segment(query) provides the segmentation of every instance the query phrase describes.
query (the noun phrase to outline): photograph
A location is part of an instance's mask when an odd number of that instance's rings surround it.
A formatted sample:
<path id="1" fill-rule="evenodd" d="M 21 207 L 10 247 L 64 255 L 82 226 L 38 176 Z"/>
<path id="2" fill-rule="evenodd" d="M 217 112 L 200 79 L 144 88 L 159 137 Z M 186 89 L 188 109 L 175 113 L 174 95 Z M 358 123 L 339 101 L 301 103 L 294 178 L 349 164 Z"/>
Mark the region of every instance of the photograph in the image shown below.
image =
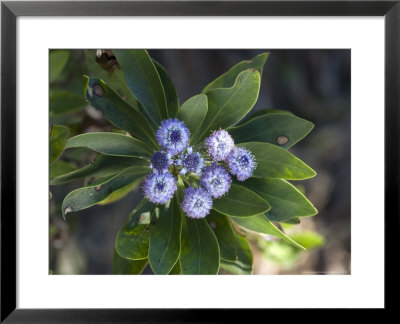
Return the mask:
<path id="1" fill-rule="evenodd" d="M 382 311 L 395 309 L 397 302 L 392 297 L 397 277 L 390 263 L 397 247 L 391 241 L 398 236 L 399 186 L 400 1 L 276 1 L 272 0 L 160 1 L 25 1 L 8 0 L 1 3 L 1 219 L 1 323 L 45 323 L 236 322 L 239 314 L 255 318 L 272 312 L 367 309 Z"/>
<path id="2" fill-rule="evenodd" d="M 49 275 L 281 275 L 351 275 L 351 49 L 152 49 L 65 49 L 49 49 Z"/>

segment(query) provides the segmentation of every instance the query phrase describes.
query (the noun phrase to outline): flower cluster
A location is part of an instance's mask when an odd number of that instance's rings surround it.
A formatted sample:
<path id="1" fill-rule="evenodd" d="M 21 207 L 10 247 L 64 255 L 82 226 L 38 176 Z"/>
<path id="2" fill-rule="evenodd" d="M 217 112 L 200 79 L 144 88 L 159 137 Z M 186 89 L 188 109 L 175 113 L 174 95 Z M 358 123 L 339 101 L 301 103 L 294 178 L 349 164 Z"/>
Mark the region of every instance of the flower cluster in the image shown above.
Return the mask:
<path id="1" fill-rule="evenodd" d="M 173 196 L 177 188 L 177 178 L 181 178 L 181 186 L 188 185 L 184 190 L 184 195 L 181 207 L 188 217 L 195 218 L 203 218 L 209 214 L 213 204 L 213 199 L 217 199 L 228 193 L 231 185 L 232 179 L 230 174 L 235 175 L 238 181 L 243 181 L 249 178 L 256 167 L 255 159 L 251 152 L 242 147 L 236 147 L 232 138 L 227 131 L 223 130 L 214 131 L 204 142 L 206 152 L 195 151 L 193 147 L 189 146 L 190 132 L 183 122 L 177 119 L 168 119 L 162 121 L 156 135 L 156 139 L 162 150 L 154 153 L 149 166 L 152 170 L 146 178 L 144 186 L 144 194 L 147 199 L 156 204 L 166 204 Z"/>

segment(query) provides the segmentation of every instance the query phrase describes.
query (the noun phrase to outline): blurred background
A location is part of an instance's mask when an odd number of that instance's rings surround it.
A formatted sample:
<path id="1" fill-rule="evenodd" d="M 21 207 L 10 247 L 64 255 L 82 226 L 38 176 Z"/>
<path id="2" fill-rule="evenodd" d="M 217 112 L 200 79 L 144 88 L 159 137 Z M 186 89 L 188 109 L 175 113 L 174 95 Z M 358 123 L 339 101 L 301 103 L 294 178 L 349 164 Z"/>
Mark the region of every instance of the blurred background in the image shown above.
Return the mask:
<path id="1" fill-rule="evenodd" d="M 253 274 L 350 274 L 351 219 L 350 212 L 350 79 L 351 50 L 305 50 L 247 49 L 243 50 L 149 50 L 150 56 L 164 66 L 176 87 L 181 104 L 189 98 L 200 93 L 206 85 L 238 62 L 250 59 L 263 52 L 271 53 L 264 67 L 259 98 L 253 110 L 269 108 L 287 110 L 314 123 L 315 127 L 305 139 L 289 150 L 317 171 L 317 176 L 308 180 L 292 182 L 314 205 L 320 213 L 311 217 L 302 217 L 300 225 L 285 225 L 284 232 L 309 248 L 308 252 L 302 252 L 287 244 L 267 236 L 249 236 L 254 257 Z M 61 216 L 61 202 L 70 191 L 82 186 L 83 182 L 78 180 L 72 183 L 50 187 L 51 195 L 49 210 L 49 269 L 52 274 L 112 274 L 112 266 L 115 238 L 131 211 L 141 199 L 140 187 L 135 189 L 120 201 L 102 206 L 95 206 L 79 212 L 69 214 L 65 222 Z M 84 50 L 50 50 L 55 68 L 50 67 L 50 124 L 68 125 L 71 129 L 71 135 L 95 131 L 111 131 L 112 127 L 99 112 L 85 103 L 82 87 L 82 75 L 90 73 Z M 88 163 L 94 156 L 86 151 L 72 150 L 64 152 L 62 159 L 80 167 Z M 107 61 L 98 61 L 107 70 Z M 143 274 L 152 274 L 151 269 L 147 267 Z"/>

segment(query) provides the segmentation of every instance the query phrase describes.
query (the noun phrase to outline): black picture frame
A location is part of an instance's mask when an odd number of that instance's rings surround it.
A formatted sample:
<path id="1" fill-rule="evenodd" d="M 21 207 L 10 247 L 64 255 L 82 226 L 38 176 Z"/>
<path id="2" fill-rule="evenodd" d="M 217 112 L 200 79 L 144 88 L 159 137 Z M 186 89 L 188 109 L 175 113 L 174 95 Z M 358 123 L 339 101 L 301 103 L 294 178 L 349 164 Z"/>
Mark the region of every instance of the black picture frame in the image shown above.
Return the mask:
<path id="1" fill-rule="evenodd" d="M 67 2 L 53 1 L 32 1 L 26 2 L 2 1 L 1 6 L 1 197 L 1 322 L 10 323 L 82 323 L 91 322 L 111 323 L 140 322 L 230 322 L 236 320 L 239 312 L 252 312 L 252 317 L 267 310 L 241 310 L 215 309 L 210 315 L 210 310 L 166 309 L 103 309 L 99 310 L 87 309 L 16 309 L 16 188 L 16 38 L 16 20 L 18 16 L 384 16 L 385 22 L 385 309 L 392 309 L 397 306 L 393 292 L 398 282 L 396 270 L 389 266 L 390 258 L 398 254 L 397 245 L 390 240 L 399 236 L 399 217 L 400 207 L 399 182 L 400 178 L 399 167 L 400 148 L 399 144 L 400 108 L 400 0 L 394 1 L 108 1 L 100 2 L 76 1 Z"/>

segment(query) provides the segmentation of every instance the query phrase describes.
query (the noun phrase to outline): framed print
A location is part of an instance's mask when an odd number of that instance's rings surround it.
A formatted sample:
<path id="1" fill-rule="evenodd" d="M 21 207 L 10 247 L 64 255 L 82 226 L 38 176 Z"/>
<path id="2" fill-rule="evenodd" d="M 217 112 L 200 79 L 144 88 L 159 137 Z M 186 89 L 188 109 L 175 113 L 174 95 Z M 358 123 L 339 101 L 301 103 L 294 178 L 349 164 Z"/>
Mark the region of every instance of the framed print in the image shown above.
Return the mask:
<path id="1" fill-rule="evenodd" d="M 399 1 L 132 1 L 117 2 L 4 1 L 1 7 L 2 26 L 1 103 L 1 322 L 158 322 L 233 321 L 238 312 L 264 313 L 270 309 L 353 308 L 391 309 L 395 303 L 389 296 L 396 280 L 390 262 L 396 252 L 392 238 L 398 236 L 400 6 Z"/>

